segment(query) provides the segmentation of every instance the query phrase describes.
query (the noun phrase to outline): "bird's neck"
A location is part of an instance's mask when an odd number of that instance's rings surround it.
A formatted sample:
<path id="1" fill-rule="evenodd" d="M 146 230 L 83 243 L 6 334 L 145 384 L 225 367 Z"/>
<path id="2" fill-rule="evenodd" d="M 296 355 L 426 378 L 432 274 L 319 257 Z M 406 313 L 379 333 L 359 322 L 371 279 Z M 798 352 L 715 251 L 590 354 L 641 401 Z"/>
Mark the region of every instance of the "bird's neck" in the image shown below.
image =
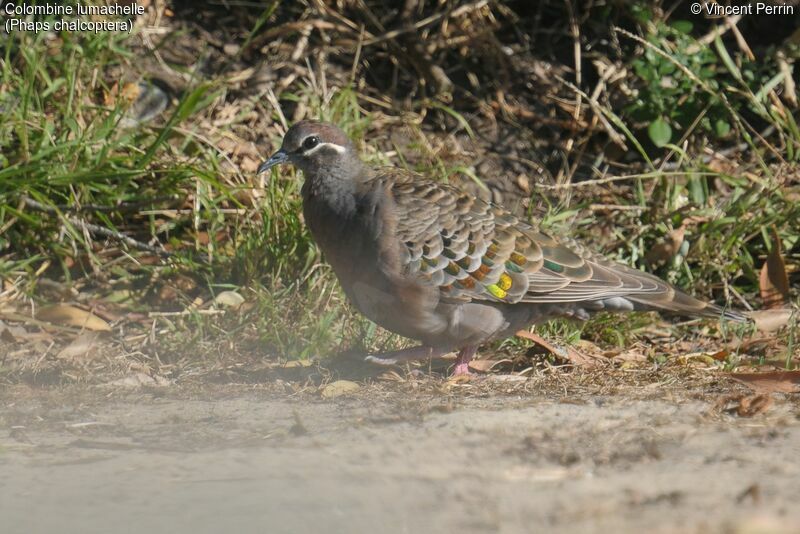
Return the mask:
<path id="1" fill-rule="evenodd" d="M 362 181 L 362 169 L 360 161 L 355 164 L 350 165 L 345 169 L 341 167 L 330 167 L 322 171 L 306 172 L 305 181 L 302 190 L 304 201 L 319 206 L 323 205 L 333 213 L 346 219 L 356 213 L 356 198 L 359 186 Z"/>

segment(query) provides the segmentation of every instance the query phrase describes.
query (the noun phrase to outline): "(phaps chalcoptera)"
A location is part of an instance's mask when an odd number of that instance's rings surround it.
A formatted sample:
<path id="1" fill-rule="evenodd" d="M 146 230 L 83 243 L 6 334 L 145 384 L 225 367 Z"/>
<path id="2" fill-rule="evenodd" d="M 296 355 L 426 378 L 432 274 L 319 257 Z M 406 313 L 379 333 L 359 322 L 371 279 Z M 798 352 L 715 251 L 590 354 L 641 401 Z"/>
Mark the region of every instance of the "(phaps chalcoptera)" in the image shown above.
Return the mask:
<path id="1" fill-rule="evenodd" d="M 283 140 L 282 147 L 257 169 L 259 173 L 286 162 L 304 172 L 302 195 L 304 216 L 311 233 L 338 278 L 349 300 L 368 318 L 388 330 L 422 342 L 418 347 L 367 357 L 372 362 L 390 364 L 404 360 L 438 357 L 455 350 L 459 351 L 453 375 L 469 373 L 468 365 L 478 346 L 558 315 L 583 319 L 597 311 L 657 310 L 686 315 L 744 320 L 743 315 L 697 299 L 654 276 L 610 260 L 570 238 L 549 235 L 501 208 L 450 186 L 401 169 L 369 167 L 362 162 L 354 145 L 338 127 L 324 122 L 302 121 L 290 127 Z"/>

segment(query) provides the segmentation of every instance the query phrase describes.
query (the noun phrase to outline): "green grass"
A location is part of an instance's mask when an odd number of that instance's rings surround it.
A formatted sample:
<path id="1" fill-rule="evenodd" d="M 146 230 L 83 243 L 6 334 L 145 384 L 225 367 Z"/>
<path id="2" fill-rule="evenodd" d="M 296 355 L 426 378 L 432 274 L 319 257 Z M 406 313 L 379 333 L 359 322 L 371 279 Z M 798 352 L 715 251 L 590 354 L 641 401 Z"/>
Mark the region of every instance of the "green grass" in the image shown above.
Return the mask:
<path id="1" fill-rule="evenodd" d="M 126 113 L 122 104 L 110 107 L 103 104 L 104 96 L 114 91 L 97 73 L 97 69 L 123 65 L 132 58 L 125 48 L 125 36 L 121 34 L 62 34 L 55 44 L 45 41 L 44 33 L 36 35 L 20 32 L 4 42 L 2 67 L 2 93 L 0 97 L 0 152 L 4 155 L 0 174 L 0 225 L 4 230 L 0 243 L 3 259 L 1 275 L 20 268 L 29 272 L 43 262 L 57 263 L 84 253 L 94 265 L 98 264 L 92 241 L 69 215 L 81 210 L 81 206 L 100 206 L 85 209 L 96 223 L 113 229 L 126 223 L 126 206 L 134 205 L 143 209 L 157 207 L 158 200 L 184 193 L 188 183 L 220 190 L 213 158 L 187 136 L 178 135 L 174 129 L 215 98 L 209 85 L 200 85 L 185 94 L 164 124 L 157 127 L 126 128 L 121 125 Z M 26 197 L 46 207 L 39 210 L 25 204 Z M 65 267 L 61 275 L 68 278 L 72 275 Z"/>

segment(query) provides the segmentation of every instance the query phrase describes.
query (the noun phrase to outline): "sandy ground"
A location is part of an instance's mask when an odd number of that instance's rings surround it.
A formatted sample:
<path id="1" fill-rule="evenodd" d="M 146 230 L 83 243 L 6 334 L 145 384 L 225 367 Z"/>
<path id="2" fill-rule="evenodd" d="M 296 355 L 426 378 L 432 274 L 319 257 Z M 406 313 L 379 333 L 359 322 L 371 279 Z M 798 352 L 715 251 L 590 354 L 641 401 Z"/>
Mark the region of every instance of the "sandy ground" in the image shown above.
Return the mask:
<path id="1" fill-rule="evenodd" d="M 706 399 L 679 398 L 650 389 L 648 396 L 563 395 L 538 392 L 462 395 L 427 390 L 415 395 L 375 385 L 363 387 L 353 396 L 323 399 L 316 395 L 280 394 L 255 385 L 151 388 L 122 391 L 98 387 L 38 388 L 15 386 L 0 390 L 0 515 L 3 533 L 232 532 L 303 533 L 494 532 L 800 532 L 800 508 L 796 505 L 800 481 L 800 409 L 795 399 L 781 396 L 766 413 L 747 419 L 715 409 Z"/>

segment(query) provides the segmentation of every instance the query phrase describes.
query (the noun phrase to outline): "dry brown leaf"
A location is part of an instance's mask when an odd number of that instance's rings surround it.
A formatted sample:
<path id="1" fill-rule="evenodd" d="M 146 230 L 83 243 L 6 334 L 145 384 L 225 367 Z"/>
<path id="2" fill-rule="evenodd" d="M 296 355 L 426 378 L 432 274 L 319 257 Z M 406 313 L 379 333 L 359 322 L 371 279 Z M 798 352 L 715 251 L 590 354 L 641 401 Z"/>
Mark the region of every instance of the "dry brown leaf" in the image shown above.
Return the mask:
<path id="1" fill-rule="evenodd" d="M 793 370 L 791 371 L 771 371 L 756 373 L 729 373 L 731 377 L 743 383 L 755 391 L 766 393 L 780 392 L 781 393 L 795 393 L 800 392 L 800 370 Z"/>
<path id="2" fill-rule="evenodd" d="M 684 241 L 686 228 L 682 226 L 671 231 L 667 234 L 648 251 L 645 258 L 647 265 L 656 266 L 665 264 L 677 255 Z"/>
<path id="3" fill-rule="evenodd" d="M 715 412 L 725 412 L 737 415 L 741 417 L 751 417 L 766 412 L 773 403 L 772 396 L 768 393 L 757 392 L 752 394 L 741 394 L 725 395 L 721 397 L 716 401 L 712 410 Z"/>
<path id="4" fill-rule="evenodd" d="M 612 360 L 620 362 L 636 362 L 643 363 L 647 361 L 648 359 L 647 355 L 643 353 L 640 348 L 632 348 L 624 351 L 616 350 L 611 350 L 603 352 L 603 356 Z"/>
<path id="5" fill-rule="evenodd" d="M 214 303 L 223 307 L 230 308 L 237 308 L 243 304 L 245 300 L 238 292 L 231 290 L 226 290 L 217 294 L 214 299 Z"/>
<path id="6" fill-rule="evenodd" d="M 49 332 L 43 329 L 35 329 L 39 331 L 29 331 L 23 327 L 18 325 L 6 324 L 0 321 L 0 340 L 10 343 L 23 343 L 32 343 L 40 341 L 44 341 L 49 342 L 53 341 L 53 335 Z M 10 319 L 30 325 L 46 324 L 21 314 L 14 314 Z"/>
<path id="7" fill-rule="evenodd" d="M 111 302 L 95 299 L 89 299 L 85 304 L 90 307 L 95 315 L 109 323 L 117 322 L 123 319 L 126 315 L 122 310 L 122 308 Z"/>
<path id="8" fill-rule="evenodd" d="M 722 349 L 710 355 L 711 358 L 717 361 L 723 361 L 727 359 L 730 355 L 730 351 L 726 349 Z"/>
<path id="9" fill-rule="evenodd" d="M 693 360 L 698 360 L 703 361 L 709 364 L 714 364 L 715 361 L 724 361 L 730 356 L 730 352 L 726 349 L 722 349 L 713 353 L 706 351 L 694 352 L 685 354 L 683 357 L 686 361 Z"/>
<path id="10" fill-rule="evenodd" d="M 794 310 L 790 309 L 770 309 L 768 310 L 763 310 L 750 312 L 749 316 L 754 322 L 757 328 L 764 332 L 773 332 L 789 324 Z"/>
<path id="11" fill-rule="evenodd" d="M 783 308 L 789 300 L 789 285 L 787 272 L 781 249 L 781 242 L 774 227 L 771 229 L 771 238 L 772 246 L 768 256 L 761 270 L 759 283 L 760 291 L 765 309 Z"/>
<path id="12" fill-rule="evenodd" d="M 360 389 L 360 385 L 355 382 L 347 380 L 337 380 L 339 381 L 332 382 L 328 384 L 320 391 L 320 395 L 324 398 L 335 398 L 341 396 L 350 394 Z"/>
<path id="13" fill-rule="evenodd" d="M 736 409 L 737 414 L 741 417 L 751 417 L 766 412 L 773 403 L 771 396 L 768 394 L 753 394 L 755 395 L 746 396 L 740 399 L 738 407 Z"/>
<path id="14" fill-rule="evenodd" d="M 14 325 L 8 325 L 1 321 L 0 322 L 0 340 L 1 340 L 7 343 L 14 343 L 22 340 L 26 336 L 27 332 L 23 327 Z"/>
<path id="15" fill-rule="evenodd" d="M 567 361 L 577 366 L 584 367 L 593 367 L 599 363 L 600 358 L 591 356 L 584 354 L 569 346 L 563 348 L 553 345 L 541 337 L 533 333 L 526 330 L 520 330 L 515 333 L 516 336 L 532 341 L 552 354 L 557 357 Z"/>
<path id="16" fill-rule="evenodd" d="M 70 344 L 65 347 L 57 354 L 57 358 L 65 360 L 87 360 L 92 358 L 97 352 L 97 341 L 100 334 L 96 332 L 85 332 L 74 339 Z"/>
<path id="17" fill-rule="evenodd" d="M 469 363 L 469 367 L 474 370 L 480 372 L 487 372 L 499 364 L 504 363 L 510 363 L 513 361 L 509 359 L 500 359 L 496 360 L 492 359 L 481 359 L 479 360 L 471 360 Z"/>
<path id="18" fill-rule="evenodd" d="M 142 89 L 138 83 L 127 83 L 120 88 L 119 83 L 115 82 L 109 90 L 104 92 L 103 99 L 104 106 L 112 107 L 116 105 L 118 101 L 121 101 L 123 105 L 127 105 L 137 99 Z"/>
<path id="19" fill-rule="evenodd" d="M 275 364 L 276 367 L 287 368 L 298 368 L 309 367 L 313 365 L 313 361 L 306 359 L 300 360 L 290 360 L 283 363 L 279 362 Z"/>
<path id="20" fill-rule="evenodd" d="M 116 102 L 117 93 L 119 92 L 119 87 L 118 82 L 115 82 L 108 91 L 104 91 L 103 98 L 103 104 L 108 107 L 113 107 Z"/>
<path id="21" fill-rule="evenodd" d="M 120 92 L 120 99 L 127 105 L 135 101 L 140 95 L 142 91 L 142 86 L 138 83 L 126 83 L 122 88 Z"/>
<path id="22" fill-rule="evenodd" d="M 467 384 L 473 381 L 477 377 L 472 374 L 461 374 L 459 375 L 453 375 L 448 377 L 447 382 L 448 386 L 451 385 L 458 385 Z M 495 375 L 488 375 L 491 376 L 497 376 Z"/>
<path id="23" fill-rule="evenodd" d="M 242 172 L 246 174 L 255 174 L 261 162 L 258 160 L 247 156 L 243 156 L 239 165 Z"/>
<path id="24" fill-rule="evenodd" d="M 718 154 L 713 154 L 711 160 L 706 164 L 711 171 L 722 174 L 734 174 L 737 167 L 737 165 L 734 161 L 724 158 Z"/>
<path id="25" fill-rule="evenodd" d="M 778 341 L 775 336 L 762 336 L 760 337 L 754 337 L 750 339 L 743 340 L 736 350 L 741 353 L 752 355 L 766 355 L 770 351 L 775 351 L 778 344 Z M 731 348 L 735 347 L 731 344 Z"/>
<path id="26" fill-rule="evenodd" d="M 90 312 L 74 306 L 66 304 L 57 304 L 41 308 L 36 315 L 36 319 L 56 324 L 72 326 L 94 331 L 111 331 L 111 327 L 107 322 Z"/>

